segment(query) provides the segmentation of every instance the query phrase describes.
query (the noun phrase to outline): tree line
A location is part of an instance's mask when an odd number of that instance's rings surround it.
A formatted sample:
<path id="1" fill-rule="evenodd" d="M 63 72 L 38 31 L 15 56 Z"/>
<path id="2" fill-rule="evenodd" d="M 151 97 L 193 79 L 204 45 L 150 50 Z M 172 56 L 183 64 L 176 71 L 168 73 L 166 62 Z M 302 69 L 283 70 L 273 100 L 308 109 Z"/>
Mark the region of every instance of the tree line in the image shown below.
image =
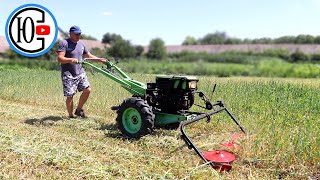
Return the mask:
<path id="1" fill-rule="evenodd" d="M 111 47 L 102 49 L 98 48 L 94 48 L 90 49 L 90 52 L 100 57 L 112 57 L 116 59 L 121 59 L 138 58 L 145 57 L 148 59 L 163 59 L 167 56 L 165 44 L 163 40 L 159 38 L 152 39 L 149 45 L 149 49 L 147 53 L 144 53 L 144 47 L 140 45 L 133 45 L 130 41 L 125 39 L 120 36 L 122 35 L 107 33 L 103 37 L 102 42 L 106 44 L 110 44 Z M 10 49 L 3 53 L 3 57 L 8 59 L 15 60 L 24 59 L 45 60 L 52 61 L 56 60 L 57 56 L 57 50 L 59 42 L 56 42 L 54 46 L 46 53 L 40 56 L 36 57 L 28 58 L 21 55 Z M 84 35 L 82 38 L 83 39 L 95 40 L 91 36 Z"/>
<path id="2" fill-rule="evenodd" d="M 144 56 L 145 56 L 150 59 L 163 59 L 166 57 L 166 53 L 165 42 L 160 38 L 156 38 L 151 40 L 149 45 L 149 49 L 147 53 L 143 55 L 144 51 L 144 47 L 141 45 L 133 45 L 130 41 L 125 39 L 121 35 L 113 33 L 105 33 L 102 39 L 102 43 L 106 44 L 110 44 L 111 48 L 105 49 L 94 48 L 90 50 L 92 54 L 98 55 L 98 56 L 102 57 L 106 57 L 110 56 L 115 58 L 117 59 L 134 58 L 138 58 Z M 51 59 L 53 55 L 55 55 L 56 48 L 53 48 L 47 53 L 48 54 L 38 58 L 47 58 Z M 81 39 L 93 40 L 97 40 L 97 39 L 91 36 L 92 35 L 81 34 Z M 64 32 L 61 28 L 59 32 L 62 32 L 65 37 L 68 37 L 68 32 Z M 12 52 L 8 53 L 12 55 Z"/>
<path id="3" fill-rule="evenodd" d="M 94 54 L 100 57 L 112 57 L 116 59 L 137 59 L 141 58 L 154 59 L 167 59 L 165 58 L 183 59 L 187 57 L 187 59 L 193 59 L 202 56 L 201 53 L 185 53 L 185 52 L 169 54 L 166 51 L 165 42 L 160 38 L 156 38 L 151 40 L 148 46 L 148 51 L 144 53 L 144 47 L 140 45 L 133 45 L 130 41 L 125 39 L 121 35 L 113 33 L 104 33 L 101 43 L 110 44 L 110 48 L 101 49 L 99 48 L 94 48 L 90 50 L 92 54 Z M 303 35 L 293 36 L 285 36 L 273 39 L 269 38 L 251 39 L 253 40 L 246 39 L 242 40 L 237 38 L 232 38 L 227 35 L 227 33 L 217 31 L 214 33 L 207 33 L 204 37 L 197 39 L 188 35 L 183 42 L 182 45 L 199 45 L 222 44 L 320 44 L 320 36 Z M 299 50 L 291 54 L 287 51 L 282 49 L 277 50 L 271 50 L 258 54 L 260 56 L 278 57 L 287 61 L 295 62 L 302 61 L 318 61 L 320 58 L 320 54 L 309 55 Z M 39 57 L 32 59 L 56 60 L 56 53 L 58 41 L 54 47 L 45 54 Z M 23 57 L 10 49 L 2 55 L 9 59 L 21 59 L 26 57 Z M 231 53 L 232 57 L 239 60 L 239 57 L 257 55 L 257 53 L 251 52 L 245 52 L 241 53 L 236 53 L 238 57 L 236 57 L 234 53 Z M 97 40 L 95 38 L 89 35 L 82 34 L 81 39 Z M 220 55 L 207 54 L 205 57 L 215 57 L 214 59 L 220 58 Z M 221 58 L 225 59 L 225 54 L 231 54 L 227 52 L 222 54 Z M 65 32 L 65 36 L 67 37 L 69 33 Z"/>
<path id="4" fill-rule="evenodd" d="M 182 45 L 200 45 L 221 44 L 320 44 L 320 35 L 318 36 L 306 35 L 303 34 L 295 36 L 282 36 L 274 39 L 266 37 L 262 38 L 250 39 L 242 39 L 228 36 L 226 32 L 223 32 L 217 31 L 215 32 L 206 34 L 204 37 L 197 39 L 191 36 L 187 36 L 183 42 L 182 41 Z"/>

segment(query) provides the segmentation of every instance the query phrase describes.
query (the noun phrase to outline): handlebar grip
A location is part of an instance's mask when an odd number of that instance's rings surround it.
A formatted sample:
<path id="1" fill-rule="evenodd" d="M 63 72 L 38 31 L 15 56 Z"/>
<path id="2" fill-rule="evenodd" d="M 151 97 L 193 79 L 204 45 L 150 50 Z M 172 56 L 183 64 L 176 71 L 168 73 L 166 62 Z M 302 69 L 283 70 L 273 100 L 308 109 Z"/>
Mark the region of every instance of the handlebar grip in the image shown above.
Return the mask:
<path id="1" fill-rule="evenodd" d="M 84 58 L 83 61 L 92 60 L 96 60 L 107 59 L 105 58 Z"/>

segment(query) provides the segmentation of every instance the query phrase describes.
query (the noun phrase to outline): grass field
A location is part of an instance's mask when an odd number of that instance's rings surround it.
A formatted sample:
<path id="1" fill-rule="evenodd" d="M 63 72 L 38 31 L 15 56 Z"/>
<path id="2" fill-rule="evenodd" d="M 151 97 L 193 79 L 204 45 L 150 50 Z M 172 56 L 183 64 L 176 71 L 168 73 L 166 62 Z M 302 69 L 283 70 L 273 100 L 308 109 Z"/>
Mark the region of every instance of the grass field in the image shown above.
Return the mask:
<path id="1" fill-rule="evenodd" d="M 31 70 L 23 69 L 19 71 L 0 69 L 0 179 L 78 179 L 82 178 L 95 179 L 275 179 L 279 178 L 290 179 L 316 179 L 320 174 L 320 83 L 319 79 L 246 78 L 242 77 L 219 78 L 215 77 L 200 77 L 199 88 L 214 100 L 223 100 L 232 113 L 236 116 L 249 133 L 240 142 L 241 148 L 236 151 L 237 159 L 233 164 L 233 168 L 229 173 L 219 174 L 208 166 L 203 166 L 201 161 L 194 152 L 189 150 L 179 138 L 180 134 L 179 130 L 156 129 L 154 133 L 135 141 L 123 139 L 115 125 L 116 113 L 110 110 L 111 106 L 119 104 L 130 95 L 117 84 L 99 74 L 94 75 L 88 74 L 93 90 L 90 98 L 86 106 L 89 118 L 85 120 L 67 120 L 66 115 L 59 71 Z M 198 146 L 203 150 L 218 148 L 223 142 L 230 140 L 230 134 L 239 130 L 224 114 L 213 116 L 211 123 L 200 122 L 187 129 Z M 155 75 L 135 74 L 130 74 L 136 79 L 143 82 L 153 81 Z M 215 94 L 209 93 L 214 83 L 218 85 Z"/>

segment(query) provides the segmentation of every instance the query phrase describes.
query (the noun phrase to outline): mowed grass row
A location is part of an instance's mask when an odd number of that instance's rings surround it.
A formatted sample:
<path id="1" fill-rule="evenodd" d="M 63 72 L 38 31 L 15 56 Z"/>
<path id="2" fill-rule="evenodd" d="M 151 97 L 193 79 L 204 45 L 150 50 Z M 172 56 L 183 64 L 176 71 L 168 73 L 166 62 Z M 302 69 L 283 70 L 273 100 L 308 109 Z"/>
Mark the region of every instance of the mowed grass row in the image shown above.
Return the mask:
<path id="1" fill-rule="evenodd" d="M 246 137 L 239 141 L 241 148 L 235 152 L 238 157 L 231 172 L 226 174 L 218 174 L 208 166 L 201 166 L 202 162 L 193 151 L 188 150 L 179 138 L 180 130 L 170 130 L 158 129 L 151 135 L 146 136 L 137 141 L 125 140 L 117 130 L 115 124 L 116 113 L 110 110 L 111 106 L 118 104 L 131 95 L 117 84 L 100 74 L 92 75 L 88 73 L 93 90 L 90 98 L 86 106 L 90 118 L 84 121 L 80 120 L 66 120 L 66 116 L 60 73 L 55 71 L 31 70 L 0 70 L 0 177 L 9 178 L 15 177 L 26 178 L 87 178 L 162 179 L 208 179 L 212 178 L 231 179 L 272 179 L 280 177 L 298 179 L 318 176 L 320 171 L 320 118 L 320 96 L 318 92 L 320 85 L 319 79 L 283 79 L 231 77 L 232 78 L 200 77 L 199 89 L 205 93 L 213 100 L 223 100 L 232 113 L 236 116 L 248 132 Z M 230 134 L 239 131 L 230 119 L 222 113 L 212 117 L 211 123 L 200 122 L 187 129 L 201 150 L 216 149 L 224 142 L 230 141 Z M 136 79 L 143 82 L 149 82 L 155 79 L 154 75 L 131 74 Z M 210 93 L 215 82 L 218 85 L 215 94 Z M 195 106 L 192 110 L 201 110 Z"/>

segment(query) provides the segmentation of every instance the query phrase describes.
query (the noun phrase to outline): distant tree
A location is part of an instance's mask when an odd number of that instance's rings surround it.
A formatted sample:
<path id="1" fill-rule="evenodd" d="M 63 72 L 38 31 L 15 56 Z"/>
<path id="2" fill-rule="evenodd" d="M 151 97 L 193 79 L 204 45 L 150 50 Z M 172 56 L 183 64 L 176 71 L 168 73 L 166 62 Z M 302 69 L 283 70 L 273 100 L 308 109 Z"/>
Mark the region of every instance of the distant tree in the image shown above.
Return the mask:
<path id="1" fill-rule="evenodd" d="M 37 57 L 30 57 L 27 59 L 38 59 L 50 61 L 56 61 L 57 56 L 57 52 L 59 42 L 57 41 L 54 45 L 49 51 L 42 55 Z M 18 59 L 25 59 L 28 58 L 19 54 L 13 50 L 12 49 L 8 49 L 3 53 L 3 57 L 5 58 L 17 60 Z"/>
<path id="2" fill-rule="evenodd" d="M 125 40 L 121 39 L 120 41 L 119 39 L 114 42 L 113 42 L 111 47 L 108 52 L 110 55 L 116 58 L 132 58 L 136 56 L 136 51 L 135 47 L 131 45 L 130 41 Z"/>
<path id="3" fill-rule="evenodd" d="M 108 44 L 112 44 L 116 42 L 117 41 L 123 40 L 124 39 L 120 36 L 122 35 L 114 34 L 107 33 L 105 34 L 104 34 L 102 39 L 102 43 Z"/>
<path id="4" fill-rule="evenodd" d="M 153 59 L 163 59 L 167 56 L 166 51 L 165 44 L 163 40 L 159 38 L 158 38 L 150 40 L 149 49 L 147 53 L 147 57 Z"/>
<path id="5" fill-rule="evenodd" d="M 310 35 L 298 35 L 295 39 L 295 43 L 298 44 L 313 44 L 314 42 L 314 37 Z"/>
<path id="6" fill-rule="evenodd" d="M 238 38 L 227 38 L 224 43 L 225 44 L 241 44 L 242 42 L 242 40 Z"/>
<path id="7" fill-rule="evenodd" d="M 281 36 L 281 37 L 274 39 L 274 43 L 279 44 L 291 44 L 295 43 L 295 37 L 293 36 Z"/>
<path id="8" fill-rule="evenodd" d="M 140 45 L 136 45 L 138 46 L 135 46 L 136 52 L 136 57 L 138 57 L 142 56 L 142 55 L 144 51 L 144 47 Z"/>
<path id="9" fill-rule="evenodd" d="M 90 51 L 91 54 L 93 54 L 98 57 L 107 57 L 108 56 L 107 51 L 107 49 L 96 48 L 92 48 Z"/>
<path id="10" fill-rule="evenodd" d="M 182 45 L 194 45 L 198 44 L 197 40 L 193 37 L 191 36 L 187 36 L 183 42 Z"/>
<path id="11" fill-rule="evenodd" d="M 243 40 L 242 43 L 245 44 L 251 44 L 252 42 L 252 40 L 247 38 Z"/>
<path id="12" fill-rule="evenodd" d="M 96 38 L 90 35 L 82 34 L 81 35 L 81 39 L 94 40 L 98 40 Z"/>
<path id="13" fill-rule="evenodd" d="M 11 49 L 6 50 L 3 54 L 4 59 L 5 58 L 12 59 L 20 59 L 25 57 L 21 55 L 16 52 L 10 48 Z"/>
<path id="14" fill-rule="evenodd" d="M 316 36 L 314 39 L 314 43 L 316 44 L 320 44 L 320 36 Z"/>
<path id="15" fill-rule="evenodd" d="M 254 39 L 250 42 L 253 44 L 269 44 L 273 43 L 273 39 L 269 38 L 265 38 L 267 37 L 264 38 Z"/>
<path id="16" fill-rule="evenodd" d="M 225 32 L 221 32 L 217 31 L 214 33 L 210 33 L 206 35 L 201 39 L 200 40 L 200 44 L 206 45 L 211 44 L 224 44 L 227 38 L 227 34 Z"/>

